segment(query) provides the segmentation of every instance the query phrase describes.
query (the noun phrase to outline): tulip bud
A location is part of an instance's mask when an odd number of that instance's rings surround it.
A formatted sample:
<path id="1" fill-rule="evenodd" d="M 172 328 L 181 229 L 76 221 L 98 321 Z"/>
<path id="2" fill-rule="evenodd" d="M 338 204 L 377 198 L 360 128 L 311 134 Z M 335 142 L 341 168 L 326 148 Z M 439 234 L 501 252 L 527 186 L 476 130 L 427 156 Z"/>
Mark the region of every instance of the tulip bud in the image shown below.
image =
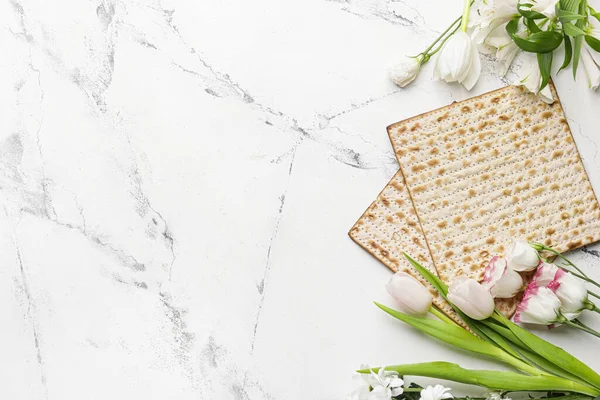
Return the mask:
<path id="1" fill-rule="evenodd" d="M 532 281 L 536 283 L 538 286 L 542 286 L 546 287 L 550 282 L 554 280 L 556 273 L 559 269 L 556 265 L 549 263 L 541 262 L 534 276 Z"/>
<path id="2" fill-rule="evenodd" d="M 509 267 L 515 271 L 521 272 L 534 270 L 540 263 L 538 252 L 531 247 L 526 240 L 515 240 L 509 247 L 505 256 Z"/>
<path id="3" fill-rule="evenodd" d="M 523 288 L 523 280 L 520 274 L 508 268 L 506 259 L 496 256 L 491 259 L 485 270 L 484 279 L 482 285 L 490 291 L 491 295 L 495 298 L 512 298 Z"/>
<path id="4" fill-rule="evenodd" d="M 570 320 L 577 318 L 584 309 L 593 309 L 594 305 L 588 299 L 588 292 L 583 281 L 569 273 L 559 268 L 556 273 L 553 281 L 548 284 L 548 288 L 558 297 L 561 303 L 560 310 L 565 317 Z"/>
<path id="5" fill-rule="evenodd" d="M 455 279 L 449 288 L 447 298 L 452 303 L 468 316 L 476 320 L 482 320 L 487 318 L 493 314 L 495 308 L 495 304 L 492 296 L 489 291 L 475 280 L 462 276 Z"/>
<path id="6" fill-rule="evenodd" d="M 560 320 L 561 316 L 559 311 L 561 303 L 557 296 L 549 289 L 545 287 L 541 287 L 532 282 L 528 286 L 521 302 L 518 307 L 514 318 L 515 322 L 550 325 Z"/>
<path id="7" fill-rule="evenodd" d="M 432 304 L 432 297 L 430 292 L 417 280 L 409 274 L 402 272 L 396 272 L 391 278 L 386 287 L 389 294 L 394 297 L 402 311 L 408 314 L 415 315 L 423 315 L 429 312 Z"/>
<path id="8" fill-rule="evenodd" d="M 423 58 L 421 55 L 416 57 L 406 57 L 398 62 L 392 65 L 388 68 L 388 72 L 391 80 L 398 86 L 403 88 L 414 80 L 418 74 L 420 70 L 421 65 Z"/>

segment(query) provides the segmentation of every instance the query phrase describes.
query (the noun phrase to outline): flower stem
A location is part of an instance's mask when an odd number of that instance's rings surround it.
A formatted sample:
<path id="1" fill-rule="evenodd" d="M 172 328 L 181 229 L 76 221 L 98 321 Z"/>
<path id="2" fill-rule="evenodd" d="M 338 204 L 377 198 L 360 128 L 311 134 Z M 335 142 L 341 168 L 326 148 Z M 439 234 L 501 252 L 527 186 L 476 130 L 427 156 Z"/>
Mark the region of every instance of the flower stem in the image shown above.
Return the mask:
<path id="1" fill-rule="evenodd" d="M 424 59 L 423 58 L 423 63 L 427 62 L 433 53 L 429 54 L 430 50 L 449 32 L 454 28 L 454 32 L 455 32 L 459 25 L 458 24 L 461 20 L 462 17 L 458 17 L 457 19 L 453 21 L 451 25 L 438 37 L 421 53 L 418 55 L 422 55 Z M 447 36 L 444 41 L 447 40 Z M 451 36 L 450 34 L 448 37 Z"/>
<path id="2" fill-rule="evenodd" d="M 403 388 L 403 392 L 410 392 L 419 393 L 424 389 L 420 388 Z"/>
<path id="3" fill-rule="evenodd" d="M 462 17 L 462 21 L 461 24 L 460 29 L 463 33 L 467 31 L 467 26 L 470 12 L 471 4 L 471 0 L 464 0 L 464 9 Z"/>
<path id="4" fill-rule="evenodd" d="M 439 310 L 434 306 L 432 306 L 430 310 L 431 313 L 439 319 L 443 321 L 444 322 L 451 324 L 456 324 L 456 322 L 451 319 Z"/>
<path id="5" fill-rule="evenodd" d="M 593 292 L 588 290 L 588 294 L 598 299 L 600 299 L 600 295 L 597 294 Z"/>
<path id="6" fill-rule="evenodd" d="M 565 321 L 561 321 L 567 325 L 574 327 L 583 331 L 590 334 L 600 338 L 600 333 L 582 324 L 579 324 L 565 319 Z"/>

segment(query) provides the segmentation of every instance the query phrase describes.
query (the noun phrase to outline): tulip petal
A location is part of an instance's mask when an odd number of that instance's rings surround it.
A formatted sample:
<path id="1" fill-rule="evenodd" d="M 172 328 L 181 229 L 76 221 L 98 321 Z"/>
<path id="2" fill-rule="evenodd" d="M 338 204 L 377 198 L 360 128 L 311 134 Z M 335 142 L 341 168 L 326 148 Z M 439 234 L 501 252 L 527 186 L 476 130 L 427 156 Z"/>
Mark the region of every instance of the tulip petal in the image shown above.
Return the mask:
<path id="1" fill-rule="evenodd" d="M 462 83 L 467 90 L 471 90 L 478 80 L 481 72 L 481 65 L 479 52 L 475 46 L 471 46 L 471 64 L 468 69 L 468 73 L 464 80 L 458 82 Z"/>

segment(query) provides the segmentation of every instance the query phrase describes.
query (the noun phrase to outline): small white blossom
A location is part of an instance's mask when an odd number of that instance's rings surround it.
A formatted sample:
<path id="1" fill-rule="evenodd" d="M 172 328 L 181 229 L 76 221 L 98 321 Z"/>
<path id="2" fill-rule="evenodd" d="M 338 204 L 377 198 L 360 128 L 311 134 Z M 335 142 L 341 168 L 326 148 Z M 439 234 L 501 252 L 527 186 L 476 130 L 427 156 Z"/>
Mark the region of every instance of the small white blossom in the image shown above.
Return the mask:
<path id="1" fill-rule="evenodd" d="M 412 82 L 417 76 L 420 70 L 422 60 L 424 59 L 421 55 L 417 57 L 405 57 L 399 61 L 393 64 L 388 67 L 388 71 L 390 79 L 398 86 L 402 88 Z"/>
<path id="2" fill-rule="evenodd" d="M 435 400 L 452 399 L 453 395 L 448 392 L 452 389 L 439 385 L 432 386 L 428 386 L 421 391 L 421 395 L 420 400 Z"/>
<path id="3" fill-rule="evenodd" d="M 355 378 L 355 388 L 348 400 L 388 400 L 403 393 L 403 387 L 404 381 L 398 377 L 398 373 L 394 371 L 388 371 L 382 366 L 377 373 L 370 369 L 370 374 L 361 374 Z M 361 369 L 368 369 L 368 366 L 361 366 Z"/>
<path id="4" fill-rule="evenodd" d="M 487 395 L 486 400 L 513 400 L 510 398 L 505 396 L 503 397 L 501 392 L 493 391 L 495 392 L 490 392 L 488 396 Z"/>

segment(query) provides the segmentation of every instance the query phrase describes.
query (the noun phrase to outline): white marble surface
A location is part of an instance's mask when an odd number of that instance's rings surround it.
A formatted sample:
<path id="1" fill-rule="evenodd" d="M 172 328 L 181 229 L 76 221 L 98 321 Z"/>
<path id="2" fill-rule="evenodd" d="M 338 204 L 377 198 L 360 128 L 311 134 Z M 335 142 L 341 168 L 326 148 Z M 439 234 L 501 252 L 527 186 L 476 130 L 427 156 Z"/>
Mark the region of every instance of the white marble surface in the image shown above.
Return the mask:
<path id="1" fill-rule="evenodd" d="M 8 0 L 0 5 L 0 399 L 342 399 L 349 390 L 352 371 L 363 362 L 373 365 L 436 360 L 455 360 L 473 368 L 491 365 L 429 340 L 375 310 L 371 300 L 389 301 L 383 287 L 390 274 L 347 237 L 348 230 L 398 168 L 384 127 L 400 119 L 504 85 L 486 58 L 483 77 L 472 92 L 432 81 L 429 65 L 415 84 L 401 91 L 386 79 L 384 65 L 405 53 L 416 53 L 459 12 L 461 1 L 321 0 L 180 0 L 61 0 Z M 568 72 L 561 75 L 556 83 L 595 190 L 600 192 L 600 137 L 597 126 L 600 95 L 589 92 L 582 78 L 574 85 Z M 555 332 L 550 336 L 599 369 L 598 355 L 585 349 L 599 342 L 576 333 Z M 600 278 L 592 246 L 576 256 Z"/>

